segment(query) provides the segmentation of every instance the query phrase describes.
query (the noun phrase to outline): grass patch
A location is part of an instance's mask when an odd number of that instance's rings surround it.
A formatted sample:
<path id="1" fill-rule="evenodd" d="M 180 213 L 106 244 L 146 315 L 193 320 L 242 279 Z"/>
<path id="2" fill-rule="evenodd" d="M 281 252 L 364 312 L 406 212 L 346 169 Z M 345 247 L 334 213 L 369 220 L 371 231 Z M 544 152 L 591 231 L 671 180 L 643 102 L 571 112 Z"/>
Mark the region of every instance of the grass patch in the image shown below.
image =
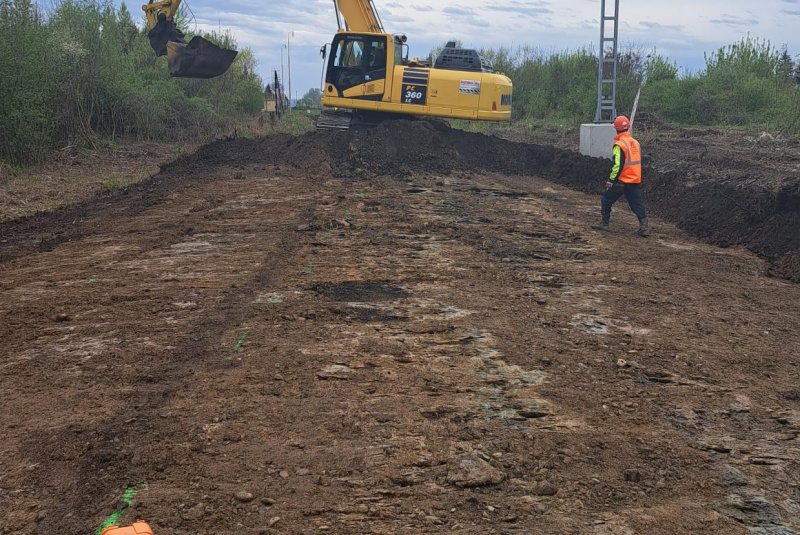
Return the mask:
<path id="1" fill-rule="evenodd" d="M 242 334 L 234 346 L 231 353 L 227 358 L 227 360 L 233 360 L 234 355 L 238 353 L 241 349 L 243 345 L 249 334 L 249 330 L 245 330 Z"/>
<path id="2" fill-rule="evenodd" d="M 0 183 L 10 180 L 15 179 L 22 175 L 23 171 L 22 167 L 17 166 L 7 163 L 0 161 Z"/>
<path id="3" fill-rule="evenodd" d="M 123 189 L 140 180 L 138 177 L 127 176 L 122 174 L 115 173 L 102 181 L 102 188 L 106 190 L 116 190 Z"/>
<path id="4" fill-rule="evenodd" d="M 279 294 L 273 296 L 265 303 L 262 305 L 266 308 L 269 308 L 273 306 L 282 302 L 282 298 L 283 296 Z"/>
<path id="5" fill-rule="evenodd" d="M 122 505 L 110 515 L 101 525 L 96 531 L 94 535 L 99 535 L 108 527 L 117 525 L 118 522 L 132 504 L 134 498 L 139 491 L 147 488 L 147 482 L 142 482 L 142 483 L 127 486 L 119 501 Z"/>
<path id="6" fill-rule="evenodd" d="M 298 136 L 316 130 L 315 121 L 315 117 L 319 115 L 319 110 L 300 111 L 294 110 L 285 114 L 274 122 L 265 121 L 265 135 L 278 134 L 288 134 Z"/>

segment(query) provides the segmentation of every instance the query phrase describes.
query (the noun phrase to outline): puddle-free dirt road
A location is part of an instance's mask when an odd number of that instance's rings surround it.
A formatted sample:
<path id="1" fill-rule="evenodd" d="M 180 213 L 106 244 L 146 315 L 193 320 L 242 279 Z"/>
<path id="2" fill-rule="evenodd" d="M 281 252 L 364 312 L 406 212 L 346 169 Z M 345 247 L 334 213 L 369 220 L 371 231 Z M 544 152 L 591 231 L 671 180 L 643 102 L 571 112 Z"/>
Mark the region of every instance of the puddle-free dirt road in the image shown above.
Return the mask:
<path id="1" fill-rule="evenodd" d="M 718 534 L 788 535 L 800 530 L 800 387 L 798 381 L 800 286 L 765 275 L 766 263 L 743 249 L 721 249 L 697 241 L 657 219 L 650 240 L 633 236 L 635 218 L 620 205 L 610 235 L 591 231 L 599 199 L 537 178 L 465 170 L 365 173 L 354 163 L 352 175 L 260 162 L 255 155 L 244 166 L 232 161 L 179 164 L 141 187 L 4 229 L 0 321 L 0 533 L 88 535 L 116 508 L 127 485 L 139 488 L 122 521 L 148 520 L 157 535 L 226 534 L 398 533 L 655 535 Z"/>

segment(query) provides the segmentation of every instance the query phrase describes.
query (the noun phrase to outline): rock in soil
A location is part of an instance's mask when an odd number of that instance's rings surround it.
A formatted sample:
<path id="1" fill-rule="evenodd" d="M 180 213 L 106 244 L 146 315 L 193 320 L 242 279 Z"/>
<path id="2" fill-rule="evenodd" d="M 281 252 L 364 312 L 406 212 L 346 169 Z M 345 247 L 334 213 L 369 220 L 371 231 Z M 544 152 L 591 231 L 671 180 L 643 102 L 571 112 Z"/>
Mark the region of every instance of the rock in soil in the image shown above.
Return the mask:
<path id="1" fill-rule="evenodd" d="M 544 481 L 542 482 L 536 482 L 530 490 L 533 495 L 540 496 L 555 496 L 558 492 L 558 487 L 550 482 Z"/>
<path id="2" fill-rule="evenodd" d="M 641 471 L 638 469 L 626 469 L 624 472 L 624 480 L 630 482 L 637 483 L 641 481 L 642 477 Z"/>
<path id="3" fill-rule="evenodd" d="M 448 482 L 459 487 L 480 487 L 499 484 L 505 479 L 506 474 L 480 458 L 472 456 L 462 456 L 450 466 L 447 477 Z"/>
<path id="4" fill-rule="evenodd" d="M 239 491 L 234 494 L 234 498 L 240 502 L 245 503 L 252 501 L 254 497 L 253 494 L 246 491 Z"/>

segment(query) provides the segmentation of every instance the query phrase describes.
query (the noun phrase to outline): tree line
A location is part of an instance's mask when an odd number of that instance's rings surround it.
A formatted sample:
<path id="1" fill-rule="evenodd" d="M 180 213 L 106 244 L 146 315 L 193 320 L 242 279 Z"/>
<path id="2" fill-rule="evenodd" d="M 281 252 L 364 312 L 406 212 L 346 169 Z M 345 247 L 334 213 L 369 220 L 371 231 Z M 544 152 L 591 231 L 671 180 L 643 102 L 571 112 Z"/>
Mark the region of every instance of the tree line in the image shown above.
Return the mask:
<path id="1" fill-rule="evenodd" d="M 41 163 L 53 149 L 71 145 L 94 147 L 103 140 L 126 138 L 154 140 L 183 139 L 209 134 L 231 126 L 245 115 L 257 113 L 263 106 L 262 81 L 255 72 L 255 60 L 250 49 L 241 50 L 230 70 L 224 75 L 211 80 L 170 79 L 165 57 L 158 58 L 149 45 L 146 28 L 141 29 L 124 3 L 119 8 L 99 0 L 63 0 L 46 13 L 30 0 L 0 0 L 0 112 L 0 160 L 15 165 Z M 230 33 L 202 36 L 226 48 L 237 48 Z"/>
<path id="2" fill-rule="evenodd" d="M 655 50 L 649 52 L 633 47 L 620 51 L 618 58 L 617 107 L 618 113 L 630 113 L 638 88 L 642 86 L 639 109 L 670 123 L 691 126 L 718 127 L 740 127 L 796 135 L 800 134 L 800 67 L 786 48 L 776 48 L 767 41 L 749 37 L 704 55 L 705 66 L 697 72 L 686 72 Z M 578 124 L 594 120 L 597 98 L 598 53 L 589 48 L 550 53 L 526 46 L 511 50 L 505 48 L 480 50 L 480 54 L 492 61 L 496 70 L 510 76 L 514 83 L 513 115 L 516 120 L 545 123 Z"/>
<path id="3" fill-rule="evenodd" d="M 137 22 L 124 4 L 117 8 L 105 0 L 61 0 L 46 12 L 29 0 L 0 0 L 0 137 L 0 161 L 16 165 L 42 163 L 54 149 L 74 145 L 93 148 L 105 140 L 121 138 L 151 140 L 187 139 L 219 132 L 262 110 L 265 87 L 255 71 L 256 63 L 251 50 L 243 49 L 226 75 L 208 81 L 170 78 L 165 59 L 156 57 L 147 40 L 147 29 Z M 656 52 L 629 47 L 619 53 L 617 107 L 619 113 L 630 113 L 637 89 L 644 83 L 639 109 L 670 123 L 685 125 L 739 127 L 800 135 L 800 68 L 788 50 L 748 36 L 739 42 L 705 55 L 705 67 L 697 72 L 682 72 L 674 62 Z M 590 47 L 552 53 L 524 45 L 513 50 L 505 48 L 480 50 L 481 54 L 492 61 L 496 70 L 508 74 L 514 82 L 513 118 L 518 121 L 546 124 L 578 124 L 593 120 L 596 106 L 598 57 Z M 237 48 L 231 33 L 202 35 L 226 48 Z M 319 91 L 309 91 L 302 104 L 311 107 L 318 106 Z"/>

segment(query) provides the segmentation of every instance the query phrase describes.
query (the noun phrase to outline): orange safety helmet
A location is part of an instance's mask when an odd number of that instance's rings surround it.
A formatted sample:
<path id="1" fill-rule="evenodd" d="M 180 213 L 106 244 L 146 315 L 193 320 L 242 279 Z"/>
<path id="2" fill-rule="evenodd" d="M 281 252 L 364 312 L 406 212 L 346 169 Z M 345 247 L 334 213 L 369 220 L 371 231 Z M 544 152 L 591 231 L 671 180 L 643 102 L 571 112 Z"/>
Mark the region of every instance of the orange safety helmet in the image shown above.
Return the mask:
<path id="1" fill-rule="evenodd" d="M 630 123 L 629 119 L 625 116 L 620 115 L 616 118 L 614 122 L 614 126 L 617 132 L 621 132 L 626 131 L 630 129 Z"/>

